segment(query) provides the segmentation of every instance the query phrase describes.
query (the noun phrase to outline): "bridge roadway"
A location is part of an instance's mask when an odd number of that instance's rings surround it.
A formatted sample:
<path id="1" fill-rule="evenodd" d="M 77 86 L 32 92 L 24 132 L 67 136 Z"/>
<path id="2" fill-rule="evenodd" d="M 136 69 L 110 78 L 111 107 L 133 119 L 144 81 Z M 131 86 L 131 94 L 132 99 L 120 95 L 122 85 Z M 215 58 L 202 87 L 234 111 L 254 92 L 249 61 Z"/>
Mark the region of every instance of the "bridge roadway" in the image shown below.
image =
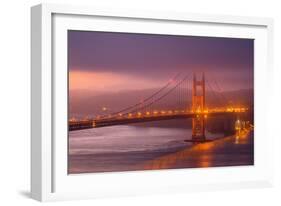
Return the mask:
<path id="1" fill-rule="evenodd" d="M 230 116 L 239 114 L 244 113 L 247 111 L 245 110 L 241 110 L 237 111 L 216 111 L 210 112 L 194 113 L 190 112 L 180 113 L 174 113 L 158 114 L 154 115 L 154 114 L 147 115 L 125 116 L 120 116 L 112 118 L 104 118 L 89 120 L 83 120 L 79 121 L 69 122 L 69 129 L 70 131 L 74 130 L 78 130 L 94 128 L 110 126 L 116 125 L 120 125 L 134 123 L 146 122 L 155 121 L 165 120 L 178 119 L 182 119 L 193 118 L 197 116 L 198 115 L 204 115 L 207 117 L 226 116 Z"/>

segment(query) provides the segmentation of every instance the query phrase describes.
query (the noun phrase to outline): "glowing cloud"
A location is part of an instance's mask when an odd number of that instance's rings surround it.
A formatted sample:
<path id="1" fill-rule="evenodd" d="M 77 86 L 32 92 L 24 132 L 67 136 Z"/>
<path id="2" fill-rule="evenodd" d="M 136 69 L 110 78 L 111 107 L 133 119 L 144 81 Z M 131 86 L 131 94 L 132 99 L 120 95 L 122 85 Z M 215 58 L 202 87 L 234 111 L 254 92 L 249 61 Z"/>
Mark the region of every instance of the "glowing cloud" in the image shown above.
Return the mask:
<path id="1" fill-rule="evenodd" d="M 164 83 L 161 81 L 159 82 L 156 80 L 141 78 L 136 76 L 112 73 L 113 72 L 96 72 L 76 70 L 69 71 L 69 86 L 70 90 L 87 90 L 99 92 L 115 92 L 127 90 L 132 90 L 147 89 L 161 86 Z"/>

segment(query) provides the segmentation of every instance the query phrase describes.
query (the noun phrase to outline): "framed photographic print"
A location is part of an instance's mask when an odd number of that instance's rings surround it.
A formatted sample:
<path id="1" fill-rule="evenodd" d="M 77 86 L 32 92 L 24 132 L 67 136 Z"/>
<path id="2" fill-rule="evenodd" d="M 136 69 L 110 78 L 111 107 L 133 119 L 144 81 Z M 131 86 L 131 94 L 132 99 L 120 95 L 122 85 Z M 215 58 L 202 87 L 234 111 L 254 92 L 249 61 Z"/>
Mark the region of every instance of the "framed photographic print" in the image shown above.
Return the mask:
<path id="1" fill-rule="evenodd" d="M 272 135 L 269 131 L 267 110 L 270 106 L 270 98 L 272 70 L 272 20 L 267 18 L 202 15 L 179 13 L 115 10 L 84 7 L 44 4 L 32 7 L 32 149 L 31 153 L 32 169 L 31 193 L 33 198 L 42 201 L 66 199 L 73 199 L 166 192 L 191 191 L 266 186 L 272 186 Z"/>

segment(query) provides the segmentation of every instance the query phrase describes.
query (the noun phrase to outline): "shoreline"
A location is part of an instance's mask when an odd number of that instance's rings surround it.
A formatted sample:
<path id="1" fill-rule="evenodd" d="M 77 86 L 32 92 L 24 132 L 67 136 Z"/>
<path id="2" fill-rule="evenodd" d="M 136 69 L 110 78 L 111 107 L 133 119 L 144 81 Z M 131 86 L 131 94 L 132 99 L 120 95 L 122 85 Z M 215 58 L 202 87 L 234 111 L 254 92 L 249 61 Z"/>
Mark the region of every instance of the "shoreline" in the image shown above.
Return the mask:
<path id="1" fill-rule="evenodd" d="M 246 154 L 241 154 L 242 150 L 244 150 L 243 146 L 252 147 L 252 154 L 253 152 L 253 135 L 251 129 L 244 131 L 240 137 L 233 135 L 220 138 L 214 140 L 209 142 L 201 143 L 196 144 L 191 147 L 177 152 L 172 154 L 167 155 L 157 159 L 144 163 L 143 166 L 145 170 L 164 169 L 194 168 L 213 167 L 238 166 L 251 165 L 255 164 L 254 163 L 253 153 L 248 159 L 248 161 L 245 161 Z M 234 145 L 240 151 L 235 158 L 230 157 L 234 151 L 226 151 Z M 240 160 L 236 157 L 241 157 L 241 162 Z"/>
<path id="2" fill-rule="evenodd" d="M 233 135 L 219 138 L 209 142 L 199 143 L 193 145 L 187 144 L 181 148 L 174 148 L 170 150 L 127 152 L 121 153 L 117 153 L 77 155 L 70 155 L 68 160 L 69 166 L 69 174 L 90 173 L 121 172 L 130 171 L 153 170 L 168 169 L 193 168 L 228 166 L 251 165 L 254 163 L 253 152 L 253 135 L 251 130 L 247 130 L 247 132 L 238 138 Z"/>

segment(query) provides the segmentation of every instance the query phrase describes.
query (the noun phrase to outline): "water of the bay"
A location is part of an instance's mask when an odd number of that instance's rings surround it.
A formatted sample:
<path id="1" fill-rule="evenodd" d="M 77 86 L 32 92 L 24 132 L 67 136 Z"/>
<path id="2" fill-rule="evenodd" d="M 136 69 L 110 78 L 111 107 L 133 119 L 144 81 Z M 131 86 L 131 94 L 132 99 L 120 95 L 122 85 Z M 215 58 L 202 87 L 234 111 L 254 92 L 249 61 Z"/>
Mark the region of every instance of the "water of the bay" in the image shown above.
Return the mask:
<path id="1" fill-rule="evenodd" d="M 191 128 L 169 126 L 166 123 L 165 127 L 136 125 L 123 125 L 89 129 L 69 132 L 68 170 L 69 174 L 80 173 L 107 172 L 140 170 L 155 169 L 165 169 L 182 168 L 199 167 L 249 165 L 253 165 L 253 133 L 249 132 L 239 139 L 235 135 L 227 137 L 220 133 L 212 134 L 208 132 L 206 135 L 209 140 L 216 140 L 211 142 L 196 144 L 184 141 L 191 138 Z"/>

